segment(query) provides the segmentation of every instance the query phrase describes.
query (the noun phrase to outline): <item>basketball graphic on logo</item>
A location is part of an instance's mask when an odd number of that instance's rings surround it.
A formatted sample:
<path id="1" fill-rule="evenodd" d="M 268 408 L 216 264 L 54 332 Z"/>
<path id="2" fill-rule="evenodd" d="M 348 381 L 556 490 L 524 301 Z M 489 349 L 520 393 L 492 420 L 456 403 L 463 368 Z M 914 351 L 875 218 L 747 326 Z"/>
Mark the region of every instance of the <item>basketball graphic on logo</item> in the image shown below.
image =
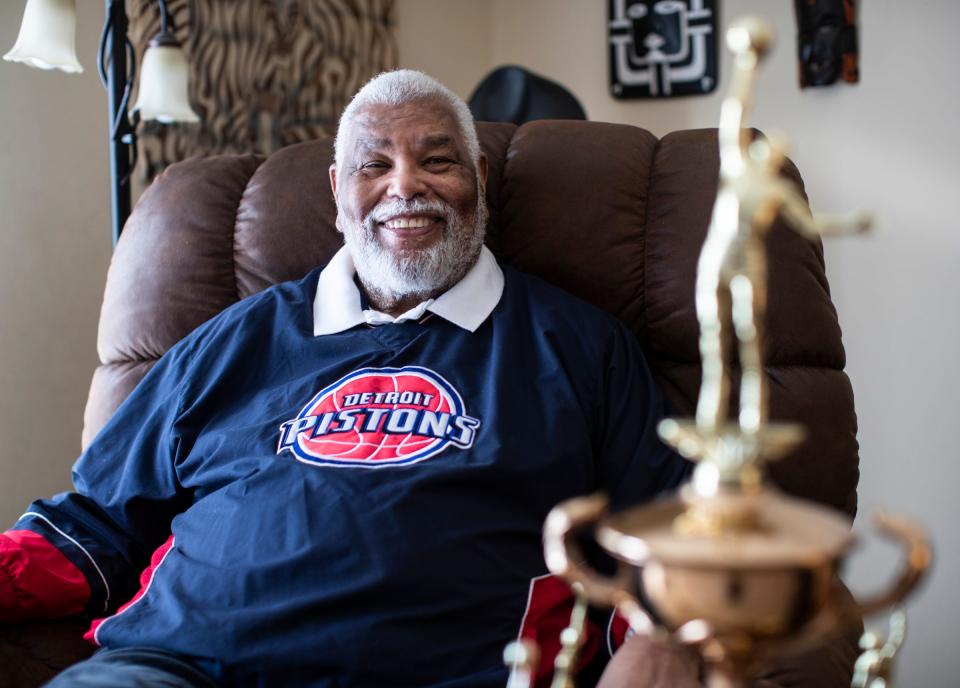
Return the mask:
<path id="1" fill-rule="evenodd" d="M 389 417 L 398 418 L 393 425 L 408 432 L 414 428 L 406 428 L 415 417 L 418 406 L 433 411 L 451 412 L 452 404 L 431 381 L 419 375 L 410 373 L 393 375 L 373 374 L 368 373 L 348 380 L 324 396 L 309 413 L 313 415 L 340 411 L 346 407 L 345 400 L 365 393 L 372 394 L 375 400 L 380 392 L 380 402 L 364 405 L 367 410 L 407 411 L 401 414 L 393 413 Z M 424 438 L 408 434 L 391 434 L 383 431 L 384 422 L 379 422 L 369 431 L 363 432 L 364 423 L 354 423 L 352 429 L 336 434 L 330 434 L 305 441 L 306 448 L 312 453 L 332 457 L 352 459 L 373 460 L 406 456 L 443 441 L 437 438 L 428 437 Z M 420 392 L 419 402 L 427 398 L 428 404 L 415 406 L 411 403 Z M 396 401 L 384 402 L 388 393 L 397 393 Z M 385 419 L 388 413 L 378 414 Z"/>
<path id="2" fill-rule="evenodd" d="M 304 408 L 298 416 L 282 425 L 278 453 L 288 449 L 301 461 L 320 465 L 377 467 L 418 462 L 434 456 L 452 444 L 461 448 L 470 447 L 480 421 L 465 414 L 464 404 L 458 392 L 442 377 L 429 369 L 411 366 L 402 368 L 367 368 L 350 373 L 318 393 Z"/>

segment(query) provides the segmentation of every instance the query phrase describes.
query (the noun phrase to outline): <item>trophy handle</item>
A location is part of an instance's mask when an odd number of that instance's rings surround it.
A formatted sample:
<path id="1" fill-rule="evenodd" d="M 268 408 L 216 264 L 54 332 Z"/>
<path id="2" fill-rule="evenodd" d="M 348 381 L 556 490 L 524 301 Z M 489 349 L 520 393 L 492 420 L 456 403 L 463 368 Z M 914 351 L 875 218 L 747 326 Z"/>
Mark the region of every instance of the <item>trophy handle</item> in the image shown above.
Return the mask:
<path id="1" fill-rule="evenodd" d="M 866 617 L 893 607 L 899 607 L 920 583 L 932 563 L 932 551 L 929 540 L 922 529 L 911 520 L 901 516 L 877 514 L 873 518 L 875 527 L 884 537 L 898 541 L 904 551 L 905 561 L 899 573 L 887 590 L 861 601 L 854 598 L 850 591 L 837 580 L 831 591 L 829 601 L 805 626 L 799 634 L 788 641 L 788 645 L 772 646 L 771 653 L 788 647 L 792 651 L 800 651 L 821 645 L 823 638 L 844 628 L 862 625 Z M 901 612 L 895 614 L 891 629 L 891 642 L 888 649 L 890 660 L 901 642 L 903 633 L 903 617 Z M 872 660 L 867 647 L 857 664 L 866 666 Z M 861 682 L 853 685 L 868 685 Z"/>
<path id="2" fill-rule="evenodd" d="M 899 541 L 905 552 L 905 562 L 898 576 L 893 582 L 888 590 L 862 601 L 857 601 L 856 606 L 859 614 L 865 617 L 899 604 L 912 592 L 924 576 L 932 561 L 932 549 L 927 537 L 921 528 L 906 517 L 877 514 L 873 518 L 875 527 L 885 537 Z"/>
<path id="3" fill-rule="evenodd" d="M 607 514 L 609 502 L 605 495 L 598 494 L 566 500 L 552 509 L 545 522 L 543 534 L 545 560 L 549 570 L 569 583 L 582 585 L 583 595 L 593 604 L 609 607 L 624 607 L 635 613 L 639 606 L 633 595 L 628 592 L 630 577 L 626 567 L 620 566 L 616 575 L 612 577 L 601 575 L 586 562 L 582 551 L 575 537 L 589 526 L 594 526 Z"/>

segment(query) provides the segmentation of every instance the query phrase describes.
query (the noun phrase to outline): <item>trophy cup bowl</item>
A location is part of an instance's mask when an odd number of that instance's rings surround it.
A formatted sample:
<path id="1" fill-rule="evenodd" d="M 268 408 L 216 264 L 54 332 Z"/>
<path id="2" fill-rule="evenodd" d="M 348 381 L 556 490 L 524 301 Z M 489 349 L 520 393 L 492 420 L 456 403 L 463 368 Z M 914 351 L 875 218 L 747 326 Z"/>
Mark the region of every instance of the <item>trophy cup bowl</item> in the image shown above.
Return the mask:
<path id="1" fill-rule="evenodd" d="M 903 543 L 907 564 L 887 591 L 869 600 L 852 603 L 846 594 L 839 594 L 835 581 L 840 567 L 855 541 L 849 519 L 839 512 L 782 494 L 764 485 L 748 496 L 720 493 L 704 500 L 687 485 L 679 498 L 666 498 L 616 514 L 608 514 L 606 497 L 599 495 L 571 499 L 553 508 L 544 527 L 545 558 L 550 571 L 580 586 L 591 603 L 618 608 L 636 632 L 663 633 L 681 643 L 697 645 L 719 685 L 735 685 L 770 656 L 803 649 L 823 639 L 824 634 L 858 623 L 864 616 L 898 603 L 916 586 L 929 564 L 932 553 L 921 531 L 906 520 L 886 517 L 879 521 L 880 530 Z M 726 515 L 745 504 L 751 515 L 750 524 L 721 533 L 689 531 L 683 520 L 698 508 Z M 602 577 L 585 562 L 579 542 L 589 528 L 600 547 L 622 564 L 616 576 Z"/>
<path id="2" fill-rule="evenodd" d="M 607 551 L 619 553 L 648 551 L 648 556 L 625 560 L 637 568 L 638 591 L 660 623 L 674 631 L 695 620 L 706 621 L 713 633 L 722 635 L 746 633 L 759 637 L 793 635 L 799 626 L 808 622 L 827 602 L 838 557 L 847 551 L 851 543 L 850 528 L 843 517 L 825 512 L 810 514 L 798 500 L 775 498 L 769 492 L 759 495 L 760 524 L 756 529 L 719 538 L 674 538 L 671 525 L 683 513 L 683 505 L 673 500 L 655 507 L 613 516 L 597 528 L 597 538 Z M 813 544 L 819 533 L 827 535 L 821 543 Z"/>

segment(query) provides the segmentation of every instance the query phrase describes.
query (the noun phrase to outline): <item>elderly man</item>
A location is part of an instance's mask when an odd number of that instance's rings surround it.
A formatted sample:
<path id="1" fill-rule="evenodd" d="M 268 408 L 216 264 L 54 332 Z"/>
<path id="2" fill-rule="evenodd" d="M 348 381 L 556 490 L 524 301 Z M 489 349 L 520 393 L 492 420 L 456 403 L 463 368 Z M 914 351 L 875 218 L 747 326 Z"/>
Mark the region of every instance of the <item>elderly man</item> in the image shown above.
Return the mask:
<path id="1" fill-rule="evenodd" d="M 570 612 L 570 591 L 546 572 L 540 548 L 541 523 L 553 504 L 572 496 L 605 489 L 618 505 L 641 500 L 680 482 L 688 467 L 654 437 L 663 405 L 632 334 L 612 317 L 536 279 L 499 266 L 484 244 L 486 166 L 467 107 L 444 86 L 418 72 L 398 71 L 376 77 L 358 93 L 342 115 L 330 177 L 346 246 L 322 269 L 238 303 L 182 340 L 156 365 L 74 466 L 75 492 L 36 502 L 0 540 L 0 621 L 82 614 L 94 619 L 87 638 L 105 649 L 55 680 L 54 685 L 501 686 L 507 680 L 501 650 L 518 635 L 537 638 L 548 652 Z M 674 686 L 696 669 L 691 662 L 650 652 L 649 671 L 667 671 Z M 599 637 L 584 650 L 597 667 L 607 639 Z"/>

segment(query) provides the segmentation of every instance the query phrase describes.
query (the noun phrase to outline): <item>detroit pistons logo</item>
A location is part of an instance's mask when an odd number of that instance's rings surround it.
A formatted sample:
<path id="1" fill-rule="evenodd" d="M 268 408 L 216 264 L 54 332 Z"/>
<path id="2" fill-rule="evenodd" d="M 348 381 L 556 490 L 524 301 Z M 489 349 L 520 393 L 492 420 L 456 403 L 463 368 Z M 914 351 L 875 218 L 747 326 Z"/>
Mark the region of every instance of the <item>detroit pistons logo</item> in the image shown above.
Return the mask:
<path id="1" fill-rule="evenodd" d="M 317 465 L 374 468 L 417 463 L 435 456 L 452 445 L 463 450 L 472 446 L 480 420 L 466 414 L 463 400 L 455 388 L 441 376 L 426 368 L 413 366 L 400 368 L 366 368 L 349 374 L 319 392 L 303 409 L 297 417 L 281 424 L 277 454 L 289 449 L 299 461 Z"/>

